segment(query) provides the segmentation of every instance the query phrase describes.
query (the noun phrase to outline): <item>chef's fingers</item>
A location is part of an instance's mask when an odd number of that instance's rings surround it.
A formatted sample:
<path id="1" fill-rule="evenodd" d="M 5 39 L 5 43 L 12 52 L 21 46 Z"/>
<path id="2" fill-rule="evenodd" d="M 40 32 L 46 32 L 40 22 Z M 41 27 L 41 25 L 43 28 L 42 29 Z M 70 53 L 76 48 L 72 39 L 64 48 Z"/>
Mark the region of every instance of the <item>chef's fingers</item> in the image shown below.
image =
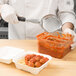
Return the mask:
<path id="1" fill-rule="evenodd" d="M 71 49 L 72 49 L 76 48 L 76 42 L 73 44 L 71 44 Z"/>

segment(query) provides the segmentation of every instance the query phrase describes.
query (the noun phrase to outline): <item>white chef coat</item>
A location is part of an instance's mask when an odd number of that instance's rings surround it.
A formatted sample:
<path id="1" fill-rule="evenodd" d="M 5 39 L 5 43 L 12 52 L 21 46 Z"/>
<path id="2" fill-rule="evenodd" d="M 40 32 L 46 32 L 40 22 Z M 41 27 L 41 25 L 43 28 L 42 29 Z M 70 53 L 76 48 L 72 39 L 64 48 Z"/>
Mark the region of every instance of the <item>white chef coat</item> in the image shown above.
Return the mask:
<path id="1" fill-rule="evenodd" d="M 48 14 L 52 14 L 56 15 L 58 14 L 62 22 L 63 25 L 65 22 L 70 22 L 74 24 L 75 19 L 74 12 L 73 10 L 74 6 L 73 0 L 0 0 L 1 5 L 2 4 L 6 4 L 7 3 L 13 7 L 16 11 L 19 16 L 22 16 L 27 18 L 28 19 L 40 19 L 46 15 Z M 28 22 L 19 22 L 18 24 L 14 24 L 14 25 L 9 23 L 9 28 L 8 26 L 9 30 L 9 39 L 35 39 L 37 34 L 44 32 L 44 31 L 40 26 L 39 24 L 36 24 Z M 67 12 L 69 13 L 64 13 Z M 58 13 L 57 11 L 58 9 Z"/>

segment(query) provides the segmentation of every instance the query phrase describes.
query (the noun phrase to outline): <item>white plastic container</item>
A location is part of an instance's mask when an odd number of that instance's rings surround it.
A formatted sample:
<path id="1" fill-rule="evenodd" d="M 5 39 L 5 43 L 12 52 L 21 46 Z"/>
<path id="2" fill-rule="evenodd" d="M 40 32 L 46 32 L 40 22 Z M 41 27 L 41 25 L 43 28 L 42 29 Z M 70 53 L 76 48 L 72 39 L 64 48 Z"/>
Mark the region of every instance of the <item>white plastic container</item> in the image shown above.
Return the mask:
<path id="1" fill-rule="evenodd" d="M 27 71 L 33 74 L 37 74 L 44 68 L 48 65 L 48 63 L 52 58 L 52 57 L 47 55 L 34 52 L 29 52 L 31 51 L 27 52 L 26 52 L 17 56 L 13 58 L 13 62 L 15 63 L 16 67 L 17 68 L 22 70 Z M 49 60 L 40 67 L 37 68 L 28 66 L 29 65 L 23 65 L 18 63 L 19 60 L 24 58 L 27 54 L 34 54 L 39 55 L 45 57 L 47 57 Z"/>
<path id="2" fill-rule="evenodd" d="M 28 51 L 30 52 L 26 52 L 22 49 L 11 47 L 5 46 L 7 47 L 4 47 L 0 48 L 0 62 L 2 62 L 8 64 L 12 63 L 13 62 L 16 66 L 16 68 L 29 72 L 33 74 L 37 74 L 44 68 L 48 65 L 48 62 L 53 58 L 51 56 L 47 55 L 34 52 Z M 29 54 L 34 54 L 39 55 L 45 57 L 47 57 L 49 60 L 41 66 L 37 68 L 33 67 L 31 67 L 25 64 L 26 65 L 24 65 L 17 62 L 21 59 L 24 59 L 26 55 L 28 55 Z M 25 63 L 25 62 L 24 61 L 24 63 Z"/>
<path id="3" fill-rule="evenodd" d="M 0 62 L 7 63 L 5 64 L 9 64 L 13 61 L 12 60 L 15 56 L 24 52 L 24 49 L 17 48 L 13 47 L 5 46 L 6 47 L 1 47 L 0 50 Z"/>

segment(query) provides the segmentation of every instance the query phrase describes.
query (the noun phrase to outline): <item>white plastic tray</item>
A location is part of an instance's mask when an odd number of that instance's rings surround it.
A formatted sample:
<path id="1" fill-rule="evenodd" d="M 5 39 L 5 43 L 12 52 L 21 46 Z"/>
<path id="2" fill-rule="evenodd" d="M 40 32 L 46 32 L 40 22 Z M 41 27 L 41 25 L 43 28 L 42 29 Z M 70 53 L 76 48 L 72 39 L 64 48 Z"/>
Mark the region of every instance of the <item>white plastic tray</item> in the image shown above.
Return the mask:
<path id="1" fill-rule="evenodd" d="M 5 46 L 6 47 L 1 47 L 0 50 L 0 62 L 7 63 L 5 64 L 10 64 L 11 62 L 15 63 L 16 67 L 16 68 L 29 72 L 33 74 L 37 74 L 44 68 L 48 65 L 48 62 L 53 58 L 51 56 L 47 55 L 34 52 L 28 51 L 30 52 L 25 52 L 24 49 L 17 48 L 13 47 Z M 18 63 L 18 62 L 20 59 L 24 59 L 27 54 L 34 54 L 46 57 L 49 59 L 46 63 L 41 66 L 42 67 L 36 68 L 32 67 Z"/>
<path id="2" fill-rule="evenodd" d="M 29 52 L 31 51 L 27 52 L 26 52 L 19 55 L 13 58 L 13 62 L 15 63 L 16 67 L 17 68 L 22 70 L 27 71 L 33 74 L 37 74 L 44 68 L 48 65 L 48 63 L 52 58 L 52 57 L 47 55 L 34 52 Z M 31 67 L 27 65 L 23 65 L 18 63 L 19 60 L 24 58 L 27 54 L 34 54 L 46 57 L 49 59 L 47 62 L 40 67 L 38 68 Z"/>

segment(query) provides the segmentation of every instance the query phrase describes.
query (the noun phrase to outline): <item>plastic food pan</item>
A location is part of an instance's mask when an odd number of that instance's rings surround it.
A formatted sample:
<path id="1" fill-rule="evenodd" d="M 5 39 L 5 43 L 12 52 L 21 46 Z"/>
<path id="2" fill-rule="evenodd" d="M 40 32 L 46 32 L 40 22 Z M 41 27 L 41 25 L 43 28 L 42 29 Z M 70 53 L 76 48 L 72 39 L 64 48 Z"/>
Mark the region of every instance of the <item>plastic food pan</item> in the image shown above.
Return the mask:
<path id="1" fill-rule="evenodd" d="M 57 32 L 51 34 L 50 32 L 50 34 L 46 32 L 42 33 L 38 35 L 37 34 L 38 46 L 38 52 L 40 53 L 47 54 L 53 57 L 58 58 L 63 58 L 67 53 L 71 51 L 71 45 L 73 42 L 73 36 L 72 36 L 69 34 L 64 34 Z"/>

